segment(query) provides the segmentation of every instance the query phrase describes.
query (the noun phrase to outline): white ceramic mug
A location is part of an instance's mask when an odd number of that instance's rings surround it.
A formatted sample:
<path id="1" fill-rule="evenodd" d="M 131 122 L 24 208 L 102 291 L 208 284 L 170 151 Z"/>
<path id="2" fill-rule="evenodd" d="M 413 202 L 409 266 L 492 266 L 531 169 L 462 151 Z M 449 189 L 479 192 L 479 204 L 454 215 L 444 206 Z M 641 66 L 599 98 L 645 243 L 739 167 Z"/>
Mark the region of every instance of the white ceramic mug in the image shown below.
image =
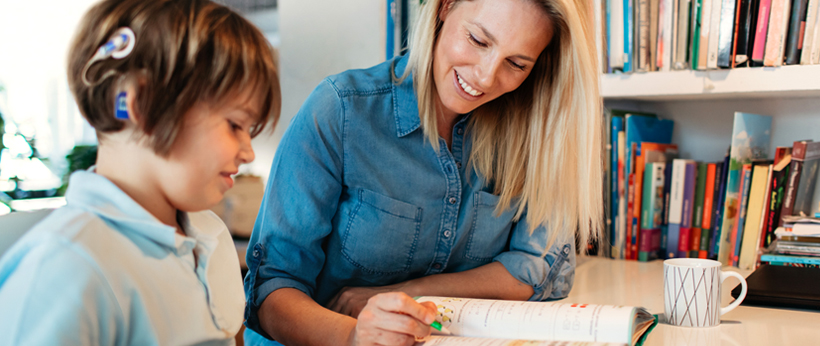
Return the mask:
<path id="1" fill-rule="evenodd" d="M 721 263 L 713 260 L 688 258 L 678 258 L 664 261 L 664 299 L 666 320 L 671 325 L 687 327 L 709 327 L 719 325 L 721 316 L 737 307 L 745 298 L 747 291 L 747 282 L 739 273 L 721 270 Z M 736 300 L 726 307 L 720 307 L 722 282 L 729 276 L 735 277 L 740 281 L 742 288 L 740 295 Z"/>

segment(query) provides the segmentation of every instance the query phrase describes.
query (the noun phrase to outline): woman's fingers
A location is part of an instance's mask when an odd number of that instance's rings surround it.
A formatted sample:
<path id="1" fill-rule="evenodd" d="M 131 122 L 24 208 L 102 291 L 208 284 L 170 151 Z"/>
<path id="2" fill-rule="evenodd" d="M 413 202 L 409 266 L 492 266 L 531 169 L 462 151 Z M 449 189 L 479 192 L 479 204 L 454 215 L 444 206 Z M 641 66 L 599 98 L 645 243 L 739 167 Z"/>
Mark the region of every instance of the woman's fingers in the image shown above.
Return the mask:
<path id="1" fill-rule="evenodd" d="M 356 338 L 360 344 L 367 345 L 379 344 L 384 345 L 412 345 L 417 337 L 424 337 L 430 334 L 429 324 L 434 320 L 434 308 L 426 304 L 422 305 L 403 293 L 395 292 L 375 295 L 371 298 L 359 315 L 356 330 Z"/>

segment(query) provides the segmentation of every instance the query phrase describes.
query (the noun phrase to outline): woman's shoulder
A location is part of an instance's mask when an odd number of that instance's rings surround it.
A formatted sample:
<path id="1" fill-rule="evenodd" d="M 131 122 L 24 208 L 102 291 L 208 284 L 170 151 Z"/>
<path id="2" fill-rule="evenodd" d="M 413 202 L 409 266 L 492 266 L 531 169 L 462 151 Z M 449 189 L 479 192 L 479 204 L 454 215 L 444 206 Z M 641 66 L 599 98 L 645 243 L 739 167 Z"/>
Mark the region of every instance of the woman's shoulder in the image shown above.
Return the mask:
<path id="1" fill-rule="evenodd" d="M 327 77 L 325 81 L 332 85 L 336 92 L 342 97 L 350 95 L 376 95 L 390 92 L 394 84 L 394 67 L 402 57 L 396 57 L 371 67 L 363 69 L 351 69 L 338 74 Z"/>

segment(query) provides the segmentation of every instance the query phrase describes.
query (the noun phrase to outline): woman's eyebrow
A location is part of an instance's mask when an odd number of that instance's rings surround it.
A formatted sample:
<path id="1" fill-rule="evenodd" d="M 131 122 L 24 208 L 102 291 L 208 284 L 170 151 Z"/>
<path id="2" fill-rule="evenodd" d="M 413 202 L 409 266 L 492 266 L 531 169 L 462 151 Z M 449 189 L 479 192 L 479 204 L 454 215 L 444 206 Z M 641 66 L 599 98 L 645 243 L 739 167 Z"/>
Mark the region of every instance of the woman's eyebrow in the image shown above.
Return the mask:
<path id="1" fill-rule="evenodd" d="M 480 23 L 469 21 L 469 23 L 479 28 L 482 32 L 491 42 L 495 43 L 497 42 L 494 36 L 482 25 Z M 516 54 L 518 55 L 514 55 L 514 57 L 530 62 L 535 62 L 535 59 L 521 54 Z"/>

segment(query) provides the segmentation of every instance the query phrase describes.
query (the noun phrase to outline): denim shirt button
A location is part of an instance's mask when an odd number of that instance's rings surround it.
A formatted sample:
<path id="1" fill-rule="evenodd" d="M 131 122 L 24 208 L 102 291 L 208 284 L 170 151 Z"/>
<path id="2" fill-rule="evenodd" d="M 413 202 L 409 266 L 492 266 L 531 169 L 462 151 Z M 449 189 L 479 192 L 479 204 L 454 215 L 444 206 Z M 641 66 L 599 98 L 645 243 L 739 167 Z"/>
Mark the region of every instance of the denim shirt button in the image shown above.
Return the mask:
<path id="1" fill-rule="evenodd" d="M 451 204 L 455 204 L 457 201 L 458 200 L 454 197 L 450 197 L 449 199 L 449 203 Z"/>
<path id="2" fill-rule="evenodd" d="M 459 167 L 459 170 L 462 166 L 461 162 L 456 162 L 456 165 L 458 169 Z"/>
<path id="3" fill-rule="evenodd" d="M 259 250 L 254 250 L 253 253 L 253 257 L 259 257 Z"/>
<path id="4" fill-rule="evenodd" d="M 443 232 L 443 236 L 446 238 L 449 238 L 451 236 L 451 232 L 450 230 L 446 230 Z"/>
<path id="5" fill-rule="evenodd" d="M 464 131 L 463 128 L 458 128 L 457 130 L 457 134 L 459 135 L 463 135 Z"/>
<path id="6" fill-rule="evenodd" d="M 441 269 L 442 265 L 439 263 L 435 263 L 433 266 L 434 269 Z"/>

